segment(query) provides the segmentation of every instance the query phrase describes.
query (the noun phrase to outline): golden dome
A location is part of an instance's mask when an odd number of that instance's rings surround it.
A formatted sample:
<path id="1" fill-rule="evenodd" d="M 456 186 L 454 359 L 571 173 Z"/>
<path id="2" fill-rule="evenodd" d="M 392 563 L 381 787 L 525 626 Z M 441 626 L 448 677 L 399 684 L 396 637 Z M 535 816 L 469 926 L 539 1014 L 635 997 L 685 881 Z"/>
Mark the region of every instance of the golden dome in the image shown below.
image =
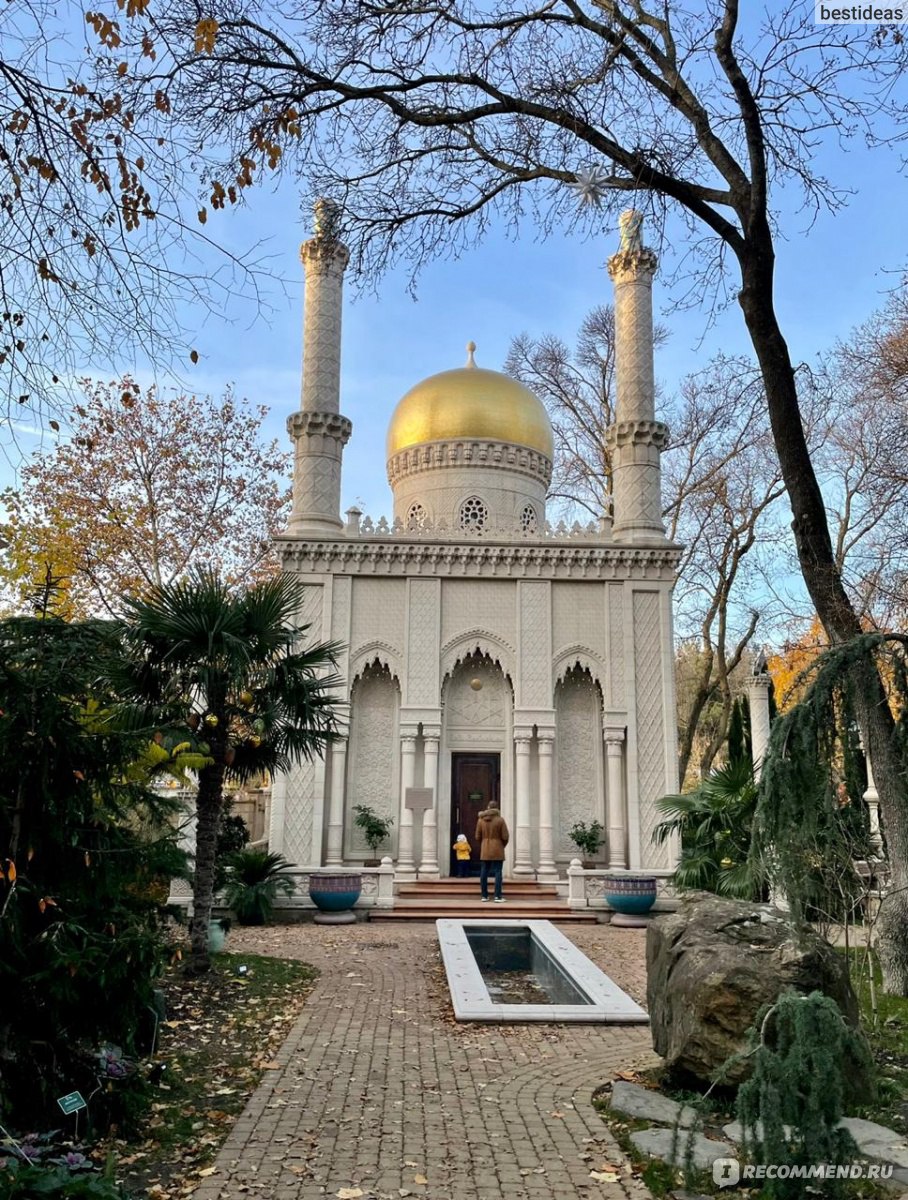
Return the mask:
<path id="1" fill-rule="evenodd" d="M 532 449 L 553 460 L 553 433 L 548 415 L 541 401 L 524 385 L 502 373 L 477 367 L 473 361 L 474 344 L 470 342 L 468 364 L 464 367 L 441 372 L 422 381 L 403 396 L 392 415 L 387 436 L 387 456 L 389 460 L 399 452 L 410 447 L 438 441 L 467 439 L 503 441 Z"/>

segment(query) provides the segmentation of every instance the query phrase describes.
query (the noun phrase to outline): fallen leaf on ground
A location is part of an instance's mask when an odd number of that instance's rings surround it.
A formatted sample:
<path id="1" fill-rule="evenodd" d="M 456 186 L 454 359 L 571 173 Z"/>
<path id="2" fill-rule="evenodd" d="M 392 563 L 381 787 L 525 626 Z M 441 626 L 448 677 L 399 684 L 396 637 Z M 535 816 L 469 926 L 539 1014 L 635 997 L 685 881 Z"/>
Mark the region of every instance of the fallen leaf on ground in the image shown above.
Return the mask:
<path id="1" fill-rule="evenodd" d="M 428 1180 L 426 1176 L 421 1174 L 416 1174 L 414 1177 L 414 1183 L 421 1185 L 425 1185 L 428 1184 Z"/>
<path id="2" fill-rule="evenodd" d="M 335 1194 L 338 1200 L 357 1200 L 365 1194 L 360 1188 L 340 1188 Z"/>
<path id="3" fill-rule="evenodd" d="M 590 1178 L 599 1183 L 613 1183 L 619 1181 L 619 1175 L 612 1171 L 602 1172 L 590 1171 Z"/>

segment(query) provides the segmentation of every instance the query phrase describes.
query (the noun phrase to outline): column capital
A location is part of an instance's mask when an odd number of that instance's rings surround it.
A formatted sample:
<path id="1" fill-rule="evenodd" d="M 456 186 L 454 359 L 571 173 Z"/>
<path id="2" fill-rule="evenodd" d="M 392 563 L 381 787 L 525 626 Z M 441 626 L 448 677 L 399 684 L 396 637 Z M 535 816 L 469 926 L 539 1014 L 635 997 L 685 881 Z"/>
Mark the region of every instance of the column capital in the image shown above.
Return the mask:
<path id="1" fill-rule="evenodd" d="M 525 730 L 515 730 L 513 736 L 514 743 L 517 749 L 518 753 L 529 753 L 530 744 L 533 739 L 533 735 L 531 731 Z"/>
<path id="2" fill-rule="evenodd" d="M 645 247 L 636 249 L 620 250 L 608 258 L 606 265 L 610 277 L 615 284 L 641 281 L 647 283 L 651 283 L 658 266 L 658 257 L 654 251 Z"/>
<path id="3" fill-rule="evenodd" d="M 303 437 L 329 439 L 339 443 L 341 447 L 345 446 L 352 433 L 352 422 L 346 417 L 338 413 L 329 411 L 298 410 L 287 417 L 287 432 L 294 441 Z"/>
<path id="4" fill-rule="evenodd" d="M 636 419 L 621 421 L 610 426 L 606 431 L 606 443 L 612 449 L 629 445 L 654 445 L 660 452 L 668 442 L 669 428 L 665 423 L 657 420 Z"/>
<path id="5" fill-rule="evenodd" d="M 538 748 L 538 752 L 540 756 L 552 757 L 554 750 L 554 735 L 546 735 L 538 738 L 537 744 Z"/>
<path id="6" fill-rule="evenodd" d="M 609 726 L 603 726 L 602 733 L 603 739 L 607 746 L 623 746 L 626 739 L 626 728 L 624 725 L 620 726 Z"/>
<path id="7" fill-rule="evenodd" d="M 771 676 L 767 673 L 762 673 L 755 675 L 751 675 L 747 678 L 746 683 L 748 689 L 758 690 L 767 689 L 771 686 L 772 682 Z"/>
<path id="8" fill-rule="evenodd" d="M 337 240 L 319 235 L 301 244 L 300 251 L 300 259 L 307 273 L 311 271 L 322 274 L 333 274 L 342 275 L 348 265 L 350 256 L 347 247 Z"/>
<path id="9" fill-rule="evenodd" d="M 415 735 L 407 734 L 401 734 L 400 741 L 401 752 L 404 754 L 416 754 L 416 739 Z"/>

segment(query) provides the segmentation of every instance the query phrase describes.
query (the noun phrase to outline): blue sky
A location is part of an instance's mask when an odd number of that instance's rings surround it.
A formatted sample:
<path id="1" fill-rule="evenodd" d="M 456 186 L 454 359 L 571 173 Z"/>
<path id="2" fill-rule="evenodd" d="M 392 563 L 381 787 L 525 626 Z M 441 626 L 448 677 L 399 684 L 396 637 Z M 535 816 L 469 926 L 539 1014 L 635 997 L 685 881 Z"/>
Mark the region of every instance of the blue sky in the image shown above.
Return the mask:
<path id="1" fill-rule="evenodd" d="M 343 508 L 356 501 L 373 517 L 390 511 L 390 495 L 384 475 L 384 433 L 397 399 L 422 377 L 464 362 L 466 341 L 475 339 L 479 364 L 500 369 L 513 335 L 553 332 L 570 341 L 588 307 L 611 300 L 611 287 L 603 262 L 617 246 L 616 230 L 586 239 L 568 234 L 541 241 L 529 225 L 516 243 L 494 229 L 483 245 L 456 260 L 438 261 L 420 276 L 416 301 L 408 293 L 406 271 L 392 272 L 379 281 L 376 293 L 357 294 L 353 280 L 348 280 L 342 372 L 342 411 L 353 420 L 354 434 L 345 454 Z M 791 212 L 781 211 L 784 233 L 778 240 L 777 302 L 781 321 L 795 360 L 808 360 L 878 308 L 908 262 L 908 185 L 895 152 L 831 151 L 821 169 L 856 192 L 847 208 L 834 216 L 822 212 L 811 229 L 792 196 Z M 206 232 L 241 251 L 260 241 L 275 273 L 285 281 L 286 294 L 275 284 L 270 290 L 271 311 L 261 314 L 239 299 L 227 316 L 210 316 L 195 330 L 197 314 L 187 310 L 182 318 L 201 357 L 198 367 L 187 367 L 178 382 L 180 388 L 219 394 L 229 382 L 252 401 L 270 406 L 269 431 L 286 443 L 285 420 L 299 403 L 303 277 L 297 247 L 309 233 L 309 217 L 289 179 L 274 191 L 250 191 L 248 209 L 213 215 Z M 657 282 L 656 308 L 671 337 L 657 358 L 657 374 L 667 389 L 720 349 L 728 353 L 749 350 L 738 308 L 733 304 L 709 327 L 705 308 L 673 312 L 664 272 Z M 674 254 L 685 251 L 687 234 L 679 222 L 670 222 L 661 254 L 670 274 Z M 40 439 L 20 429 L 20 446 L 29 451 Z M 147 363 L 137 362 L 133 369 L 144 382 L 153 374 Z M 108 377 L 105 364 L 85 364 L 85 373 Z M 173 386 L 174 378 L 158 373 L 160 386 Z"/>
<path id="2" fill-rule="evenodd" d="M 407 272 L 393 272 L 379 282 L 377 294 L 361 293 L 347 280 L 342 371 L 342 410 L 355 424 L 344 462 L 344 508 L 357 499 L 372 516 L 388 512 L 390 495 L 384 476 L 384 432 L 398 398 L 422 377 L 464 362 L 466 341 L 475 339 L 479 364 L 500 369 L 513 335 L 553 332 L 570 341 L 589 307 L 611 300 L 611 286 L 603 262 L 617 247 L 617 231 L 587 239 L 569 235 L 540 242 L 529 227 L 517 243 L 496 232 L 481 246 L 455 261 L 436 261 L 419 278 L 416 301 L 407 292 Z M 778 245 L 777 304 L 794 360 L 809 360 L 880 306 L 908 260 L 908 186 L 894 155 L 857 150 L 829 165 L 857 191 L 848 207 L 836 215 L 822 214 L 810 230 L 804 214 L 790 216 Z M 301 346 L 302 276 L 297 244 L 308 234 L 308 217 L 290 187 L 271 196 L 251 197 L 250 211 L 230 217 L 232 239 L 242 245 L 242 231 L 278 230 L 268 242 L 276 270 L 287 280 L 287 297 L 275 297 L 274 312 L 252 324 L 249 312 L 232 326 L 210 321 L 196 340 L 202 359 L 199 382 L 210 391 L 231 380 L 249 398 L 272 406 L 271 425 L 282 438 L 285 417 L 299 402 Z M 710 323 L 705 309 L 675 310 L 666 283 L 674 254 L 687 248 L 680 222 L 669 225 L 656 295 L 657 310 L 671 337 L 657 358 L 657 374 L 668 389 L 719 350 L 748 352 L 749 346 L 736 303 Z"/>

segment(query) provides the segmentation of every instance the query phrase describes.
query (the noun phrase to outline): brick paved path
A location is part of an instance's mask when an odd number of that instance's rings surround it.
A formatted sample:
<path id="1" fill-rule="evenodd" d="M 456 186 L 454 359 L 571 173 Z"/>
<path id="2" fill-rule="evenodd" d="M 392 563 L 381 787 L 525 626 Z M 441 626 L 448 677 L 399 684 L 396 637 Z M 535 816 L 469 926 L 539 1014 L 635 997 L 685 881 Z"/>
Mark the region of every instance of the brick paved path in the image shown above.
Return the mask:
<path id="1" fill-rule="evenodd" d="M 642 1200 L 649 1192 L 624 1173 L 620 1183 L 596 1183 L 589 1172 L 624 1160 L 590 1101 L 594 1089 L 625 1067 L 653 1061 L 647 1027 L 457 1025 L 451 1016 L 434 926 L 370 925 L 336 928 L 310 925 L 233 933 L 230 948 L 301 958 L 318 966 L 322 974 L 301 1015 L 226 1142 L 212 1174 L 195 1191 L 195 1200 L 255 1200 L 258 1196 L 287 1200 L 314 1200 L 359 1187 L 364 1198 L 427 1197 L 434 1200 L 568 1200 L 572 1197 Z M 638 1001 L 644 998 L 643 939 L 640 931 L 566 927 L 564 932 Z"/>

